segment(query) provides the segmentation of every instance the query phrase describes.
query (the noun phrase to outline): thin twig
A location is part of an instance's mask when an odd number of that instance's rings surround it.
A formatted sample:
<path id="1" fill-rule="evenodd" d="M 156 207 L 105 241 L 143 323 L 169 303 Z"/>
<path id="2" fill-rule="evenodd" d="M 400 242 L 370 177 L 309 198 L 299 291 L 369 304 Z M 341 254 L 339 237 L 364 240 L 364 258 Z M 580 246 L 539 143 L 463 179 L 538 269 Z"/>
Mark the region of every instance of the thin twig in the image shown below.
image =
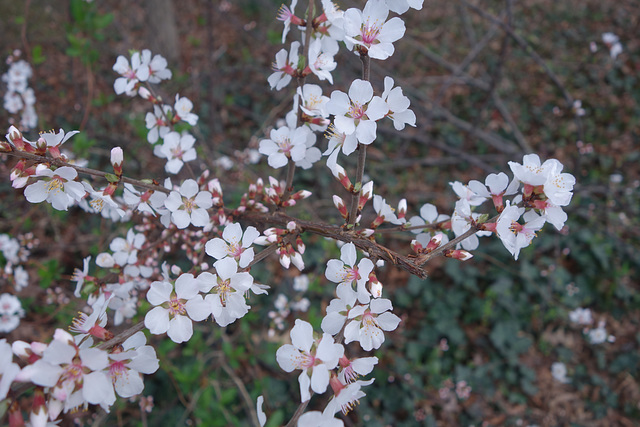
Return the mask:
<path id="1" fill-rule="evenodd" d="M 12 151 L 10 152 L 4 152 L 0 153 L 15 157 L 34 161 L 40 164 L 49 164 L 58 167 L 68 166 L 76 170 L 77 172 L 89 175 L 105 178 L 108 174 L 105 172 L 68 163 L 59 158 L 47 157 L 21 151 Z M 121 182 L 127 183 L 150 190 L 163 192 L 169 194 L 170 190 L 160 186 L 151 184 L 138 180 L 122 176 Z"/>
<path id="2" fill-rule="evenodd" d="M 366 154 L 367 146 L 364 144 L 358 143 L 357 149 L 358 151 L 358 157 L 354 192 L 353 190 L 347 225 L 354 226 L 358 215 L 358 208 L 363 179 L 366 160 Z M 361 51 L 360 56 L 362 64 L 362 79 L 369 82 L 370 76 L 370 57 L 366 51 Z"/>
<path id="3" fill-rule="evenodd" d="M 305 67 L 309 62 L 309 51 L 311 36 L 313 29 L 313 22 L 315 11 L 315 0 L 310 0 L 308 5 L 305 32 L 305 41 L 303 49 L 303 57 L 305 60 Z M 285 191 L 282 198 L 282 202 L 286 202 L 293 191 L 293 181 L 295 170 L 295 162 L 289 157 L 288 164 Z M 296 127 L 302 126 L 302 103 L 300 102 L 298 106 L 297 119 Z M 307 77 L 300 76 L 297 80 L 298 88 L 301 90 L 305 83 Z M 298 95 L 296 92 L 296 98 Z"/>
<path id="4" fill-rule="evenodd" d="M 222 368 L 229 376 L 231 378 L 238 389 L 247 407 L 248 412 L 251 416 L 252 420 L 256 427 L 260 427 L 260 423 L 257 414 L 256 407 L 241 379 L 237 376 L 233 370 L 229 365 L 226 360 L 224 353 L 221 353 L 220 362 Z"/>

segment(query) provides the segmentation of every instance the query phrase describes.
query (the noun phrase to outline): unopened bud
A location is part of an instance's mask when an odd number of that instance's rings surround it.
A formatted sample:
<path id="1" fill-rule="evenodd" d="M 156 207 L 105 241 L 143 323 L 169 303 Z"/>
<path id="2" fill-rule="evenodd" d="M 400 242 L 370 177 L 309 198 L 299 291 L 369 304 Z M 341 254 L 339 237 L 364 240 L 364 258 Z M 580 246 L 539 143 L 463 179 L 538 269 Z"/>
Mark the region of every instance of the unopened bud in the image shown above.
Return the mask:
<path id="1" fill-rule="evenodd" d="M 290 257 L 292 263 L 301 271 L 305 268 L 304 262 L 302 257 L 299 252 L 294 252 Z"/>
<path id="2" fill-rule="evenodd" d="M 473 255 L 469 252 L 465 250 L 448 250 L 444 252 L 444 256 L 447 257 L 460 260 L 461 261 L 465 261 L 473 257 Z"/>
<path id="3" fill-rule="evenodd" d="M 401 199 L 398 204 L 397 216 L 399 220 L 400 219 L 404 218 L 406 216 L 407 208 L 407 203 L 406 199 Z"/>
<path id="4" fill-rule="evenodd" d="M 140 86 L 138 90 L 138 94 L 140 97 L 144 99 L 153 101 L 154 99 L 150 91 L 146 88 L 142 86 Z"/>
<path id="5" fill-rule="evenodd" d="M 375 298 L 380 298 L 382 295 L 382 290 L 383 286 L 381 282 L 377 279 L 376 275 L 372 272 L 369 275 L 370 289 L 371 295 Z"/>
<path id="6" fill-rule="evenodd" d="M 441 243 L 444 236 L 443 233 L 438 233 L 430 240 L 426 248 L 427 253 L 431 252 L 440 246 Z"/>
<path id="7" fill-rule="evenodd" d="M 280 263 L 285 269 L 289 269 L 291 263 L 291 259 L 288 255 L 284 254 L 282 254 L 279 259 Z"/>
<path id="8" fill-rule="evenodd" d="M 343 200 L 343 199 L 336 195 L 333 195 L 333 202 L 335 206 L 339 211 L 342 217 L 345 219 L 348 217 L 348 212 Z"/>
<path id="9" fill-rule="evenodd" d="M 115 174 L 119 177 L 123 176 L 122 175 L 123 152 L 122 147 L 116 147 L 111 150 L 111 163 L 114 169 Z"/>

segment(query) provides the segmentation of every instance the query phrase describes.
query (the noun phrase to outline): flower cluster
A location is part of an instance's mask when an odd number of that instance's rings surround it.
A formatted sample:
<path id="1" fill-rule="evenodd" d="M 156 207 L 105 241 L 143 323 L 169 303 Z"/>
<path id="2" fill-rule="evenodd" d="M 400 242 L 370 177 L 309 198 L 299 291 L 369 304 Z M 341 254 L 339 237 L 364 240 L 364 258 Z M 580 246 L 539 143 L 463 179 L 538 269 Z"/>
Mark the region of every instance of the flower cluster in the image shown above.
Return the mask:
<path id="1" fill-rule="evenodd" d="M 0 353 L 5 361 L 2 368 L 7 367 L 2 381 L 28 382 L 37 386 L 36 394 L 30 419 L 33 425 L 44 425 L 48 420 L 55 421 L 60 414 L 86 407 L 90 404 L 99 405 L 106 410 L 115 402 L 116 394 L 126 399 L 141 393 L 144 387 L 141 374 L 151 374 L 158 369 L 158 360 L 154 349 L 146 344 L 146 339 L 140 331 L 109 352 L 90 346 L 88 341 L 78 345 L 72 335 L 61 329 L 57 329 L 52 342 L 47 344 L 37 342 L 29 343 L 17 340 L 11 347 L 0 340 Z M 26 365 L 22 368 L 11 362 L 13 353 Z"/>
<path id="2" fill-rule="evenodd" d="M 8 71 L 2 75 L 2 81 L 7 85 L 7 90 L 4 95 L 4 107 L 9 113 L 14 114 L 21 113 L 20 126 L 24 129 L 32 129 L 36 127 L 38 119 L 35 108 L 36 98 L 33 89 L 28 86 L 28 80 L 33 74 L 31 66 L 24 60 L 18 60 L 20 52 L 16 51 L 13 55 L 9 56 L 7 60 L 9 67 Z"/>
<path id="3" fill-rule="evenodd" d="M 13 295 L 6 293 L 0 295 L 0 332 L 5 333 L 9 332 L 17 328 L 20 322 L 20 318 L 24 316 L 24 310 L 19 299 Z"/>
<path id="4" fill-rule="evenodd" d="M 368 72 L 371 59 L 385 60 L 395 53 L 394 43 L 406 34 L 405 22 L 398 16 L 411 8 L 422 9 L 423 0 L 368 0 L 362 9 L 339 10 L 331 0 L 324 0 L 316 11 L 313 2 L 304 18 L 295 15 L 297 0 L 281 8 L 278 19 L 284 23 L 283 43 L 296 26 L 303 38 L 278 52 L 268 84 L 277 91 L 297 81 L 290 112 L 259 143 L 259 149 L 236 154 L 254 164 L 262 154 L 273 169 L 286 168 L 286 179 L 254 179 L 234 207 L 226 206 L 221 185 L 208 169 L 191 168 L 198 157 L 194 137 L 187 129 L 199 122 L 192 101 L 179 95 L 166 104 L 150 85 L 172 78 L 165 59 L 146 50 L 132 52 L 130 59 L 119 55 L 113 68 L 119 75 L 114 84 L 115 93 L 137 96 L 150 103 L 145 119 L 149 152 L 163 161 L 165 171 L 176 179 L 136 181 L 124 175 L 124 151 L 119 146 L 111 149 L 111 174 L 79 167 L 61 147 L 79 131 L 46 131 L 33 143 L 12 125 L 0 149 L 21 158 L 11 171 L 12 187 L 21 189 L 29 203 L 48 202 L 56 210 L 82 209 L 120 223 L 126 234 L 109 241 L 109 249 L 85 260 L 73 273 L 74 297 L 87 303 L 91 311 L 77 315 L 70 328 L 72 334 L 57 329 L 50 344 L 0 341 L 0 397 L 5 397 L 12 382 L 28 382 L 36 385 L 31 421 L 34 426 L 57 420 L 60 414 L 97 404 L 108 411 L 118 395 L 127 399 L 143 392 L 142 374 L 151 374 L 159 367 L 156 355 L 141 331 L 120 340 L 109 328 L 129 322 L 137 314 L 145 319 L 138 325 L 181 344 L 193 338 L 195 323 L 210 319 L 223 328 L 248 314 L 252 296 L 266 294 L 269 287 L 256 282 L 250 271 L 254 264 L 276 254 L 282 268 L 305 270 L 303 234 L 312 233 L 347 242 L 340 247 L 340 258 L 328 260 L 324 274 L 333 294 L 317 332 L 310 323 L 298 318 L 274 357 L 282 370 L 298 374 L 301 402 L 307 402 L 313 394 L 333 394 L 322 412 L 312 410 L 299 417 L 298 425 L 343 425 L 334 415 L 351 411 L 373 380 L 359 379 L 372 373 L 379 359 L 362 353 L 379 350 L 401 321 L 376 274 L 386 261 L 396 264 L 399 258 L 418 270 L 435 254 L 466 261 L 479 245 L 479 236 L 496 235 L 515 259 L 547 221 L 560 231 L 568 218 L 562 209 L 570 203 L 575 180 L 557 159 L 542 162 L 536 154 L 525 155 L 522 163 L 510 162 L 513 179 L 505 173 L 491 174 L 483 181 L 449 183 L 458 197 L 453 212 L 440 213 L 435 205 L 426 202 L 411 216 L 406 198 L 391 205 L 387 194 L 364 174 L 367 147 L 377 142 L 379 122 L 385 120 L 398 131 L 417 124 L 410 100 L 390 76 L 372 85 Z M 333 202 L 344 221 L 341 227 L 290 217 L 287 209 L 312 195 L 308 190 L 293 188 L 296 168 L 309 169 L 325 155 L 330 171 L 346 191 L 348 199 L 333 194 Z M 306 77 L 333 84 L 334 59 L 342 44 L 362 59 L 364 77 L 326 95 L 322 86 L 306 82 Z M 285 330 L 293 312 L 307 313 L 311 301 L 301 296 L 309 285 L 307 275 L 298 275 L 292 287 L 299 295 L 279 291 L 270 317 L 278 330 Z M 376 241 L 376 232 L 415 233 L 409 257 L 391 253 Z M 0 332 L 15 329 L 23 312 L 18 298 L 7 294 L 0 295 Z M 0 235 L 0 250 L 18 285 L 21 244 L 7 235 Z M 472 388 L 463 379 L 446 387 L 448 400 L 468 398 Z M 609 340 L 603 323 L 585 332 L 592 344 Z M 338 161 L 358 152 L 355 180 Z M 209 160 L 214 169 L 231 169 L 233 160 L 225 156 Z M 100 187 L 78 175 L 87 172 L 108 182 Z M 318 147 L 318 133 L 327 132 L 328 146 L 323 154 Z M 592 319 L 584 313 L 575 314 L 576 322 L 589 325 Z M 490 203 L 495 211 L 494 219 L 480 210 Z M 263 425 L 267 420 L 258 401 L 258 418 Z M 280 339 L 273 328 L 268 332 L 273 340 Z M 253 245 L 265 246 L 257 255 Z M 13 355 L 20 357 L 20 365 L 13 363 Z M 172 253 L 173 266 L 164 260 Z M 182 172 L 190 172 L 190 178 L 181 179 Z M 370 200 L 373 213 L 365 211 Z M 124 227 L 129 219 L 136 225 Z M 439 347 L 447 351 L 446 340 Z"/>

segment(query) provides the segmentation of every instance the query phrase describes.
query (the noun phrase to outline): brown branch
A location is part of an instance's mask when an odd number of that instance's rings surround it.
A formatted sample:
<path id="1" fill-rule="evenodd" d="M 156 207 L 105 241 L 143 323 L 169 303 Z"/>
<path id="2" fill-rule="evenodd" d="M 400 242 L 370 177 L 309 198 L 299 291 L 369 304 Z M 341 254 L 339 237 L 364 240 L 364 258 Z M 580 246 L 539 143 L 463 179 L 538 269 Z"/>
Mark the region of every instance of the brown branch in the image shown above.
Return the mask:
<path id="1" fill-rule="evenodd" d="M 59 158 L 53 158 L 20 151 L 13 151 L 0 153 L 15 157 L 33 161 L 42 164 L 49 164 L 58 167 L 68 166 L 76 170 L 77 172 L 93 176 L 101 177 L 106 179 L 108 173 L 94 169 L 82 167 L 71 163 L 68 163 Z M 171 191 L 161 186 L 151 184 L 138 180 L 123 176 L 120 181 L 124 183 L 129 183 L 136 186 L 150 190 L 163 192 L 168 194 Z"/>
<path id="2" fill-rule="evenodd" d="M 382 259 L 421 278 L 427 278 L 427 272 L 408 257 L 390 250 L 371 239 L 362 237 L 356 232 L 343 229 L 342 227 L 326 224 L 302 220 L 292 217 L 280 212 L 265 214 L 254 212 L 246 212 L 238 215 L 236 218 L 259 224 L 273 224 L 280 227 L 285 227 L 290 221 L 294 221 L 299 228 L 304 232 L 308 232 L 348 243 L 352 243 L 361 250 L 367 252 L 370 258 L 378 259 Z"/>
<path id="3" fill-rule="evenodd" d="M 472 226 L 471 228 L 461 235 L 451 240 L 447 243 L 439 247 L 433 251 L 427 254 L 422 255 L 416 258 L 416 264 L 420 266 L 424 265 L 430 260 L 437 256 L 442 255 L 445 251 L 450 249 L 462 241 L 466 239 L 477 232 L 481 230 L 479 230 Z M 496 215 L 485 223 L 491 223 L 496 222 L 500 215 Z"/>
<path id="4" fill-rule="evenodd" d="M 97 346 L 97 348 L 103 350 L 107 350 L 126 341 L 130 337 L 136 333 L 144 329 L 144 321 L 141 321 L 122 332 L 110 340 L 104 342 Z"/>

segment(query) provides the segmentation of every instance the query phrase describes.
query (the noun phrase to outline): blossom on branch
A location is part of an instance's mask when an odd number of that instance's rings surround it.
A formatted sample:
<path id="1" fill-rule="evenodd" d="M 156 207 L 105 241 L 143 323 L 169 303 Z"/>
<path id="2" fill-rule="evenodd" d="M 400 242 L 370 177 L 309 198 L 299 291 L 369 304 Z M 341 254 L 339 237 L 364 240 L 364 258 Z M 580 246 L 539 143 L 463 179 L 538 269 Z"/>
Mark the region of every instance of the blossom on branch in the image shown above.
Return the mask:
<path id="1" fill-rule="evenodd" d="M 251 247 L 252 243 L 261 235 L 254 226 L 250 226 L 243 232 L 240 223 L 233 223 L 226 226 L 222 234 L 222 238 L 215 238 L 207 242 L 205 246 L 206 253 L 212 257 L 218 259 L 223 259 L 227 257 L 234 258 L 241 268 L 245 268 L 250 264 L 254 257 L 254 251 Z"/>
<path id="2" fill-rule="evenodd" d="M 355 341 L 359 342 L 362 348 L 366 351 L 379 348 L 385 340 L 383 331 L 394 331 L 402 320 L 397 316 L 389 311 L 393 308 L 390 300 L 382 298 L 372 299 L 369 305 L 359 305 L 349 311 L 348 318 L 352 320 L 347 325 L 344 331 L 345 344 Z"/>
<path id="3" fill-rule="evenodd" d="M 305 157 L 307 150 L 306 140 L 311 136 L 315 142 L 315 138 L 310 129 L 304 126 L 293 129 L 287 126 L 283 126 L 277 129 L 272 129 L 270 133 L 270 139 L 265 139 L 260 142 L 259 152 L 264 155 L 268 156 L 268 164 L 275 169 L 285 166 L 289 158 L 295 162 L 302 161 Z"/>
<path id="4" fill-rule="evenodd" d="M 321 394 L 325 392 L 329 384 L 330 376 L 329 372 L 337 366 L 340 358 L 344 353 L 344 346 L 334 343 L 333 337 L 326 333 L 318 340 L 313 338 L 313 327 L 307 322 L 297 319 L 290 333 L 292 344 L 286 344 L 280 347 L 276 353 L 276 359 L 282 369 L 288 372 L 298 369 L 303 370 L 299 377 L 301 397 L 302 402 L 309 400 L 310 396 L 309 387 L 315 392 Z"/>
<path id="5" fill-rule="evenodd" d="M 290 53 L 285 49 L 280 50 L 276 55 L 275 61 L 272 65 L 274 72 L 270 75 L 268 79 L 271 89 L 279 90 L 288 85 L 292 78 L 297 72 L 298 62 L 299 57 L 298 52 L 300 46 L 299 42 L 295 41 L 291 45 Z"/>
<path id="6" fill-rule="evenodd" d="M 345 139 L 343 148 L 343 152 L 348 155 L 355 151 L 358 142 L 366 145 L 370 144 L 375 140 L 377 128 L 376 121 L 384 117 L 389 111 L 387 104 L 379 97 L 373 95 L 373 88 L 370 82 L 364 80 L 356 79 L 351 84 L 348 95 L 340 91 L 333 91 L 330 100 L 326 105 L 327 112 L 335 116 L 334 123 L 336 130 L 347 135 L 355 134 L 357 141 L 350 139 Z"/>
<path id="7" fill-rule="evenodd" d="M 35 176 L 45 178 L 26 187 L 24 193 L 27 200 L 32 203 L 39 203 L 45 201 L 50 202 L 54 209 L 61 210 L 66 210 L 77 201 L 84 197 L 86 192 L 82 183 L 74 181 L 78 174 L 74 168 L 67 166 L 60 167 L 54 170 L 49 169 L 46 165 L 42 164 L 37 166 Z"/>
<path id="8" fill-rule="evenodd" d="M 145 326 L 152 334 L 161 334 L 166 332 L 171 340 L 177 343 L 188 341 L 193 333 L 192 320 L 201 321 L 207 318 L 211 313 L 208 305 L 204 302 L 202 297 L 199 293 L 199 282 L 190 274 L 182 274 L 175 280 L 175 285 L 165 281 L 157 281 L 152 283 L 147 294 L 147 300 L 155 307 L 147 313 L 144 320 Z"/>
<path id="9" fill-rule="evenodd" d="M 325 277 L 329 280 L 335 283 L 344 283 L 352 287 L 355 282 L 358 299 L 361 303 L 365 304 L 369 302 L 371 295 L 365 286 L 369 278 L 369 274 L 374 268 L 373 262 L 367 258 L 362 258 L 356 267 L 357 255 L 354 243 L 348 243 L 342 246 L 340 260 L 331 259 L 327 263 L 327 268 L 325 272 Z"/>
<path id="10" fill-rule="evenodd" d="M 153 154 L 160 158 L 166 158 L 167 162 L 164 169 L 169 173 L 175 174 L 179 173 L 185 163 L 196 159 L 197 155 L 194 146 L 195 142 L 195 138 L 188 133 L 184 132 L 180 134 L 177 132 L 170 132 L 165 135 L 163 144 L 155 146 Z"/>
<path id="11" fill-rule="evenodd" d="M 166 207 L 171 213 L 171 220 L 179 229 L 183 229 L 187 227 L 191 224 L 197 227 L 204 227 L 209 224 L 210 218 L 207 210 L 213 206 L 211 193 L 207 191 L 198 191 L 199 187 L 195 180 L 190 179 L 186 179 L 178 190 L 171 191 L 164 203 Z"/>
<path id="12" fill-rule="evenodd" d="M 384 0 L 369 0 L 366 4 L 363 10 L 352 8 L 347 10 L 344 14 L 345 43 L 349 50 L 355 49 L 375 59 L 384 60 L 391 56 L 394 52 L 394 48 L 393 43 L 403 37 L 406 29 L 403 21 L 399 18 L 395 17 L 386 22 L 389 10 Z"/>
<path id="13" fill-rule="evenodd" d="M 201 291 L 207 294 L 204 299 L 213 317 L 219 325 L 223 327 L 228 325 L 247 314 L 250 307 L 246 304 L 245 293 L 252 288 L 253 282 L 253 277 L 247 272 L 238 272 L 238 265 L 233 258 L 226 257 L 213 263 L 217 274 L 212 274 L 208 272 L 201 273 L 198 277 L 199 286 Z"/>

